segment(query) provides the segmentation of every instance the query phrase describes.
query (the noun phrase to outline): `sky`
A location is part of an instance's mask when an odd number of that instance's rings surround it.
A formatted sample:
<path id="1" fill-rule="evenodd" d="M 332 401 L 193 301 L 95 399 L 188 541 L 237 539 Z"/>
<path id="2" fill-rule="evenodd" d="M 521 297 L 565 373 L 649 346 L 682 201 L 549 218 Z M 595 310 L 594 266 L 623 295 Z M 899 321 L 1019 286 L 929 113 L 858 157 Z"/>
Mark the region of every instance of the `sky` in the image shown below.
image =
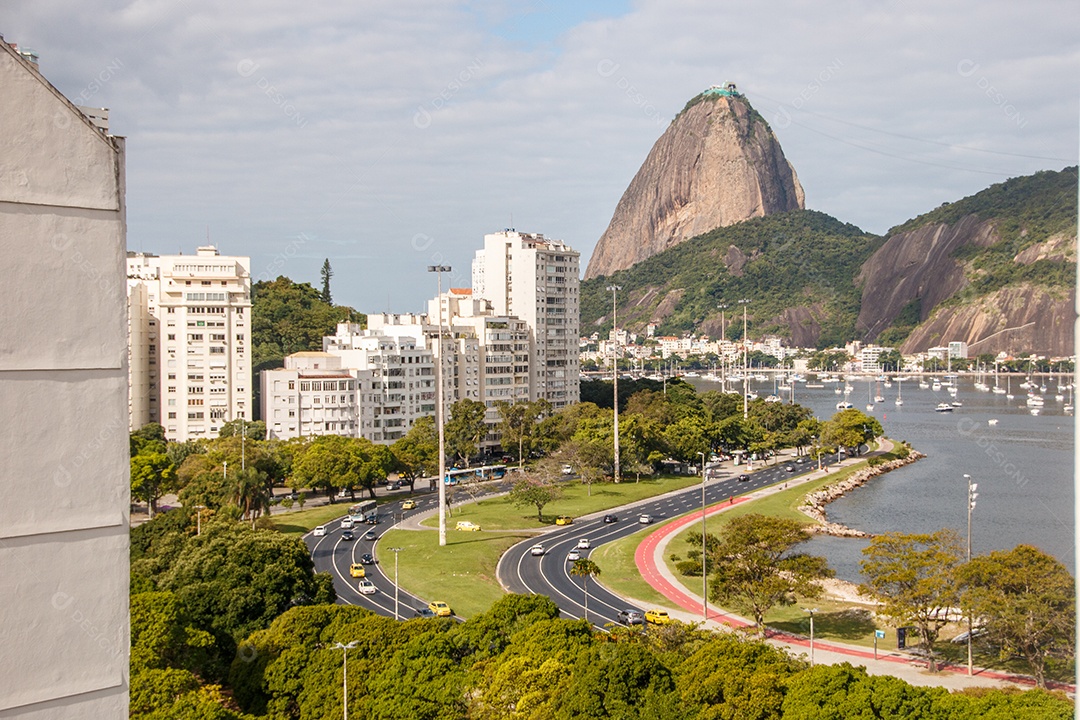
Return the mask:
<path id="1" fill-rule="evenodd" d="M 42 74 L 76 104 L 110 108 L 111 133 L 127 137 L 128 249 L 156 254 L 192 253 L 209 239 L 225 255 L 250 255 L 253 281 L 283 276 L 318 286 L 323 259 L 332 262 L 334 300 L 365 312 L 421 312 L 437 284 L 427 265 L 451 265 L 442 286 L 469 287 L 471 261 L 485 234 L 510 227 L 563 240 L 581 252 L 583 271 L 623 192 L 655 142 L 686 102 L 710 85 L 733 81 L 771 126 L 806 191 L 806 205 L 876 233 L 1010 177 L 1077 164 L 1080 129 L 1080 12 L 1072 2 L 852 0 L 826 4 L 798 1 L 721 3 L 704 0 L 460 0 L 407 0 L 351 2 L 257 0 L 6 0 L 0 8 L 0 34 L 39 55 Z"/>

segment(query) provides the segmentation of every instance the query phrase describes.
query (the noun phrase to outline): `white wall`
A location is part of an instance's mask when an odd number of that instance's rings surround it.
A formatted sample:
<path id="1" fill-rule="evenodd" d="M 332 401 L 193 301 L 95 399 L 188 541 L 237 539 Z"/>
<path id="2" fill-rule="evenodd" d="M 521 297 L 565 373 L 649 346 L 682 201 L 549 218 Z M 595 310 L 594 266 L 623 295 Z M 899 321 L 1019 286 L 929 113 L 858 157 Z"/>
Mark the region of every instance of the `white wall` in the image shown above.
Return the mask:
<path id="1" fill-rule="evenodd" d="M 8 302 L 0 324 L 0 459 L 0 625 L 3 629 L 3 673 L 0 682 L 0 717 L 126 718 L 128 687 L 128 401 L 123 140 L 104 136 L 22 59 L 4 44 L 0 49 L 0 136 L 8 142 L 0 160 L 0 282 Z"/>

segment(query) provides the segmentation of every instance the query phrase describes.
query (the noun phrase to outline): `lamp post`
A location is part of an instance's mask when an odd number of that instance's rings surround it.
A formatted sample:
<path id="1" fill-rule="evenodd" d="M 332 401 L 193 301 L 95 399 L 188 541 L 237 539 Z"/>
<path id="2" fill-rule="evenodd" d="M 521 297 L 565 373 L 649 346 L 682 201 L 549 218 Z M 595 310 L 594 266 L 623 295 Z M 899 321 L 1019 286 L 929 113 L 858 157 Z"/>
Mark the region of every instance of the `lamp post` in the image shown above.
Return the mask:
<path id="1" fill-rule="evenodd" d="M 972 482 L 971 474 L 964 474 L 964 477 L 967 482 L 967 529 L 966 558 L 969 563 L 971 559 L 971 534 L 972 512 L 976 505 L 977 491 L 978 484 Z M 967 619 L 967 667 L 969 676 L 973 675 L 972 636 L 972 619 L 969 611 Z"/>
<path id="2" fill-rule="evenodd" d="M 743 306 L 743 334 L 742 338 L 744 359 L 743 372 L 743 406 L 744 420 L 748 419 L 748 398 L 747 394 L 748 388 L 748 360 L 747 337 L 747 320 L 746 305 L 750 302 L 749 299 L 742 299 L 737 302 Z"/>
<path id="3" fill-rule="evenodd" d="M 334 645 L 332 649 L 341 649 L 343 652 L 343 720 L 348 720 L 347 689 L 347 651 L 354 648 L 358 645 L 358 641 L 353 641 L 347 644 L 343 644 L 339 642 Z"/>
<path id="4" fill-rule="evenodd" d="M 446 484 L 444 416 L 444 397 L 442 371 L 443 358 L 441 273 L 451 271 L 451 266 L 433 265 L 427 267 L 428 272 L 436 272 L 438 280 L 438 294 L 437 298 L 438 316 L 437 362 L 436 367 L 437 399 L 437 412 L 439 467 L 438 485 L 439 489 L 439 546 L 446 546 Z"/>
<path id="5" fill-rule="evenodd" d="M 617 292 L 622 286 L 611 285 L 606 288 L 611 291 L 613 295 L 613 412 L 614 451 L 613 478 L 615 483 L 620 483 L 620 457 L 619 434 L 619 409 L 618 386 L 618 341 L 617 318 Z"/>
<path id="6" fill-rule="evenodd" d="M 814 615 L 818 610 L 815 608 L 808 609 L 803 607 L 804 612 L 809 613 L 810 619 L 810 663 L 813 668 L 814 665 Z"/>
<path id="7" fill-rule="evenodd" d="M 706 485 L 705 456 L 705 452 L 698 452 L 702 459 L 701 474 L 702 474 L 701 491 L 702 515 L 702 554 L 701 559 L 703 583 L 703 600 L 702 605 L 703 621 L 707 621 L 708 610 L 707 587 L 706 554 Z"/>
<path id="8" fill-rule="evenodd" d="M 195 508 L 197 511 L 197 536 L 201 536 L 201 510 L 207 506 L 200 505 L 196 505 Z"/>
<path id="9" fill-rule="evenodd" d="M 726 379 L 726 352 L 724 352 L 724 347 L 726 343 L 725 330 L 725 311 L 728 305 L 724 303 L 716 305 L 721 311 L 721 343 L 720 347 L 721 351 L 721 393 L 727 392 Z"/>
<path id="10" fill-rule="evenodd" d="M 395 556 L 394 571 L 394 614 L 395 620 L 400 620 L 399 611 L 399 597 L 398 574 L 398 554 L 405 548 L 399 547 L 390 547 L 389 550 L 393 552 Z"/>

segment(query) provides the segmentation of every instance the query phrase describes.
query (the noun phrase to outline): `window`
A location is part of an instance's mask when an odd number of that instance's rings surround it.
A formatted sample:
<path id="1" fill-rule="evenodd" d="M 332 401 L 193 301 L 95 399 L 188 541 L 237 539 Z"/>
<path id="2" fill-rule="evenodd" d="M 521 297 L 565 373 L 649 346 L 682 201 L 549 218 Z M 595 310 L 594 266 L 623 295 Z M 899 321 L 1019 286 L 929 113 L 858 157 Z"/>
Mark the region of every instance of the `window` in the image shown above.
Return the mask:
<path id="1" fill-rule="evenodd" d="M 178 413 L 174 412 L 168 412 L 168 419 L 176 419 Z"/>
<path id="2" fill-rule="evenodd" d="M 290 380 L 289 382 L 288 380 L 288 389 L 291 390 L 295 390 L 295 381 Z"/>

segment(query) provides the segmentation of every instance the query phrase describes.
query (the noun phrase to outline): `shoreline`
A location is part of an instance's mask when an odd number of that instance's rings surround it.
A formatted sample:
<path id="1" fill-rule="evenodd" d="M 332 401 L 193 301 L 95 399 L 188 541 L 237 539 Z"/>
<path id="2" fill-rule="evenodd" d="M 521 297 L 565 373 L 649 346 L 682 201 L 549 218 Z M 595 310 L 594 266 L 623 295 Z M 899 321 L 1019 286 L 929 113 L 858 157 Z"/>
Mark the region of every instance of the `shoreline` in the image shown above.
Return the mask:
<path id="1" fill-rule="evenodd" d="M 817 522 L 807 528 L 811 533 L 842 537 L 872 538 L 873 534 L 831 522 L 827 519 L 826 506 L 831 502 L 864 485 L 871 479 L 913 463 L 926 456 L 910 447 L 908 457 L 895 459 L 878 465 L 865 467 L 846 478 L 805 495 L 798 510 Z"/>

